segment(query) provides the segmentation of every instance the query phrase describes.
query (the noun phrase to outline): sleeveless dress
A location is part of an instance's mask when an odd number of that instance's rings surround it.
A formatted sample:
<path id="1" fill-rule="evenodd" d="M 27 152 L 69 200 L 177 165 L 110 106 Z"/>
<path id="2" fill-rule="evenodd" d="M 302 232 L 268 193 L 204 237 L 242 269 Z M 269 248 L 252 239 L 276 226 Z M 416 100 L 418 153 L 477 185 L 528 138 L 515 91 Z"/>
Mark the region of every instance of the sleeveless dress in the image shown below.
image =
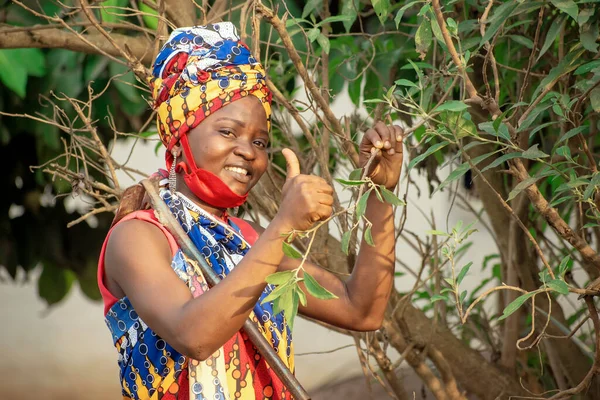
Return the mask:
<path id="1" fill-rule="evenodd" d="M 251 342 L 242 328 L 208 359 L 202 362 L 183 356 L 156 334 L 138 315 L 127 297 L 118 299 L 109 292 L 104 283 L 104 262 L 106 247 L 113 227 L 106 237 L 100 256 L 98 270 L 98 283 L 104 302 L 105 321 L 112 335 L 113 342 L 118 352 L 118 360 L 123 399 L 189 400 L 231 400 L 236 399 L 249 400 L 292 399 L 291 395 Z M 244 220 L 229 217 L 226 224 L 205 214 L 182 195 L 172 197 L 163 187 L 161 195 L 186 232 L 218 275 L 223 279 L 243 257 L 259 236 Z M 289 327 L 281 314 L 273 315 L 271 303 L 259 304 L 272 290 L 273 286 L 268 284 L 250 316 L 290 370 L 294 372 L 293 347 Z M 173 255 L 171 266 L 174 273 L 188 285 L 195 298 L 209 289 L 203 276 L 197 273 L 172 236 L 156 218 L 153 210 L 140 210 L 127 215 L 119 223 L 133 219 L 143 220 L 160 228 L 167 238 Z"/>

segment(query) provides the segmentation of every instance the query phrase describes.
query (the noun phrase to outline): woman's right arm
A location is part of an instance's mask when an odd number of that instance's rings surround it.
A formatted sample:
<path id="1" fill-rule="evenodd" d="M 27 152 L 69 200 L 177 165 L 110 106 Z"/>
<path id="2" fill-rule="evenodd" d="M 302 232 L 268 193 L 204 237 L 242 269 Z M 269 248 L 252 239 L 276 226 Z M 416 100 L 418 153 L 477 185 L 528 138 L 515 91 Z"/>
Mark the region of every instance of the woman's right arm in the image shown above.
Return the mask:
<path id="1" fill-rule="evenodd" d="M 181 353 L 198 360 L 204 360 L 216 351 L 242 327 L 266 285 L 265 279 L 269 275 L 276 272 L 284 257 L 282 243 L 287 234 L 293 230 L 303 231 L 311 227 L 315 221 L 327 219 L 332 213 L 333 190 L 321 177 L 301 175 L 297 157 L 286 148 L 283 153 L 288 163 L 286 182 L 282 191 L 282 202 L 278 213 L 244 257 L 228 275 L 225 279 L 202 295 L 194 298 L 187 286 L 173 271 L 170 265 L 172 257 L 166 237 L 158 227 L 150 223 L 138 220 L 124 221 L 115 227 L 110 236 L 105 255 L 106 282 L 113 295 L 126 295 L 140 317 L 163 339 Z"/>
<path id="2" fill-rule="evenodd" d="M 110 236 L 105 255 L 106 284 L 114 295 L 126 294 L 141 319 L 169 344 L 184 355 L 203 361 L 220 347 L 240 329 L 265 287 L 265 276 L 275 272 L 283 257 L 281 232 L 276 225 L 265 231 L 245 257 L 223 281 L 195 299 L 186 284 L 172 271 L 171 264 L 172 256 L 165 234 L 157 227 L 141 220 L 129 220 L 121 223 L 114 228 Z"/>

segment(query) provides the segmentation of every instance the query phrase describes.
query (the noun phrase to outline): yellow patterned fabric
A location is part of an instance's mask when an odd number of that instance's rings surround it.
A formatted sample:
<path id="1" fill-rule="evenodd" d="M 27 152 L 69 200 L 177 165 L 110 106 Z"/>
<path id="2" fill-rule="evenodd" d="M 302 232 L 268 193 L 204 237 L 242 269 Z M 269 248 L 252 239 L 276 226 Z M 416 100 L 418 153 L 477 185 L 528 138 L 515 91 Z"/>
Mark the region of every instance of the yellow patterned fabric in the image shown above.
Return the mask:
<path id="1" fill-rule="evenodd" d="M 272 94 L 267 87 L 264 68 L 251 54 L 248 48 L 239 38 L 233 23 L 223 23 L 178 29 L 173 32 L 157 57 L 153 67 L 153 75 L 150 81 L 157 118 L 158 132 L 163 143 L 169 151 L 182 136 L 195 127 L 204 119 L 227 104 L 250 95 L 260 100 L 265 111 L 270 130 L 271 102 Z"/>

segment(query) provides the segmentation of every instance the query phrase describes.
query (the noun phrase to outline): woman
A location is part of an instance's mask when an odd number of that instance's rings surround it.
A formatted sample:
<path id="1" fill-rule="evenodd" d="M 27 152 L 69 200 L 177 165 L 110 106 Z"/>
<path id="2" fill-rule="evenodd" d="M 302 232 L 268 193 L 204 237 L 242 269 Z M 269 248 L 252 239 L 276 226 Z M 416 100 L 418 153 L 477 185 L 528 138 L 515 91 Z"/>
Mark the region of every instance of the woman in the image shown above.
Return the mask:
<path id="1" fill-rule="evenodd" d="M 119 221 L 108 234 L 99 262 L 99 285 L 104 299 L 106 320 L 119 353 L 120 375 L 124 398 L 181 399 L 290 399 L 289 392 L 258 353 L 241 328 L 248 316 L 254 320 L 287 366 L 293 371 L 293 350 L 290 331 L 282 314 L 273 315 L 271 302 L 260 302 L 273 288 L 264 281 L 271 273 L 298 268 L 298 261 L 284 257 L 281 245 L 287 232 L 308 230 L 315 222 L 328 218 L 332 214 L 333 190 L 321 177 L 300 174 L 298 158 L 287 148 L 283 152 L 287 162 L 287 175 L 279 211 L 268 227 L 264 229 L 228 215 L 227 209 L 241 205 L 266 169 L 270 122 L 270 93 L 266 87 L 263 67 L 250 55 L 231 22 L 175 30 L 155 60 L 152 84 L 161 140 L 165 145 L 168 177 L 163 172 L 160 195 L 212 268 L 224 279 L 209 291 L 202 277 L 197 275 L 169 233 L 156 219 L 152 210 L 135 211 Z M 346 282 L 308 262 L 303 267 L 326 288 L 338 297 L 333 300 L 310 299 L 298 310 L 302 314 L 343 328 L 360 331 L 376 330 L 380 326 L 392 285 L 395 259 L 393 212 L 391 206 L 370 197 L 365 215 L 373 223 L 372 236 L 377 246 L 361 245 L 353 273 Z M 402 130 L 379 123 L 365 134 L 360 146 L 360 161 L 362 166 L 376 149 L 381 149 L 370 175 L 374 182 L 393 189 L 398 181 L 402 163 Z"/>

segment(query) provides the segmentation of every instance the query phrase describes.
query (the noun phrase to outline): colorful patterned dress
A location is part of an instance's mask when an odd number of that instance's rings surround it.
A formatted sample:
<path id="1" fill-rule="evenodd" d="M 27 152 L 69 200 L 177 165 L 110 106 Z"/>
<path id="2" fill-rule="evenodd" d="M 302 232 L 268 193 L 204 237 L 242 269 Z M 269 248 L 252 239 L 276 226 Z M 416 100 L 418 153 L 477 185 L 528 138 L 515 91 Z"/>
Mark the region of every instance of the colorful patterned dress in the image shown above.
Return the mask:
<path id="1" fill-rule="evenodd" d="M 248 338 L 243 329 L 238 332 L 207 360 L 200 362 L 189 358 L 181 354 L 162 339 L 138 316 L 128 298 L 116 299 L 104 286 L 104 256 L 110 231 L 105 241 L 99 262 L 99 284 L 105 303 L 105 318 L 117 350 L 123 398 L 132 399 L 192 399 L 196 400 L 255 399 L 291 399 L 291 395 Z M 256 232 L 243 220 L 228 218 L 228 225 L 204 213 L 182 195 L 173 196 L 163 187 L 161 195 L 186 232 L 217 274 L 224 278 L 241 260 L 257 237 Z M 268 284 L 250 316 L 290 370 L 294 371 L 293 350 L 290 330 L 281 314 L 273 315 L 271 302 L 260 305 L 261 300 L 274 288 Z M 156 219 L 153 210 L 134 211 L 118 223 L 131 219 L 140 219 L 158 226 L 165 234 L 169 242 L 173 256 L 171 266 L 175 274 L 187 284 L 195 298 L 209 289 L 203 277 L 196 273 L 192 264 L 178 247 L 173 238 Z"/>

